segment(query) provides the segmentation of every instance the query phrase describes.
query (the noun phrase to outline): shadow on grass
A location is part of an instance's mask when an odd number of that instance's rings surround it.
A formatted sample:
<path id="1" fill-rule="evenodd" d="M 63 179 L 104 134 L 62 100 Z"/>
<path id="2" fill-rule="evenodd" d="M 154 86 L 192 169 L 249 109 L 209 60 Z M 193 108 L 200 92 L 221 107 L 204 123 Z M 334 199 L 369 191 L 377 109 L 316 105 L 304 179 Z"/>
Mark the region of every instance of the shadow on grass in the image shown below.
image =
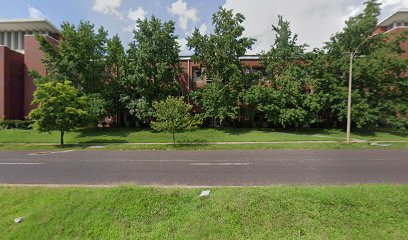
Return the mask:
<path id="1" fill-rule="evenodd" d="M 237 128 L 239 129 L 233 128 L 221 128 L 219 129 L 214 129 L 226 134 L 233 135 L 247 134 L 256 131 L 264 133 L 283 133 L 299 135 L 305 135 L 324 134 L 322 135 L 330 134 L 332 130 L 339 130 L 337 129 L 316 129 L 302 128 L 292 129 L 264 128 L 241 128 L 243 129 Z"/>
<path id="2" fill-rule="evenodd" d="M 376 137 L 381 133 L 393 135 L 399 137 L 408 137 L 408 130 L 394 129 L 352 129 L 352 131 L 353 135 L 357 136 L 368 137 Z"/>
<path id="3" fill-rule="evenodd" d="M 207 140 L 203 139 L 195 139 L 191 140 L 182 140 L 178 141 L 177 139 L 176 144 L 186 145 L 191 144 L 197 145 L 195 144 L 207 144 L 208 142 Z"/>
<path id="4" fill-rule="evenodd" d="M 124 137 L 128 137 L 130 133 L 140 131 L 142 131 L 142 129 L 120 128 L 88 128 L 86 129 L 79 129 L 75 131 L 75 132 L 79 133 L 77 137 L 77 138 L 90 137 L 101 137 L 105 136 Z"/>
<path id="5" fill-rule="evenodd" d="M 129 143 L 129 141 L 121 139 L 92 139 L 94 140 L 84 141 L 79 142 L 79 144 L 88 144 L 86 145 L 95 144 L 103 144 L 116 143 L 114 144 L 123 143 Z"/>

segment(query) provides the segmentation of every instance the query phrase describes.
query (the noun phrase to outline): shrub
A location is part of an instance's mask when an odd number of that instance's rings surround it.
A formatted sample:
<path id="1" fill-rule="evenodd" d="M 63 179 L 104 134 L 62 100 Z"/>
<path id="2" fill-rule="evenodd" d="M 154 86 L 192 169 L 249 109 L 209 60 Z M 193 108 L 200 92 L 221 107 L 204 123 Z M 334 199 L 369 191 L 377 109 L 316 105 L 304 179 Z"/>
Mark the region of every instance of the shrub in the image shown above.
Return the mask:
<path id="1" fill-rule="evenodd" d="M 5 129 L 14 129 L 12 128 L 19 129 L 31 129 L 31 124 L 33 124 L 33 121 L 19 120 L 5 120 L 0 122 L 0 128 Z"/>

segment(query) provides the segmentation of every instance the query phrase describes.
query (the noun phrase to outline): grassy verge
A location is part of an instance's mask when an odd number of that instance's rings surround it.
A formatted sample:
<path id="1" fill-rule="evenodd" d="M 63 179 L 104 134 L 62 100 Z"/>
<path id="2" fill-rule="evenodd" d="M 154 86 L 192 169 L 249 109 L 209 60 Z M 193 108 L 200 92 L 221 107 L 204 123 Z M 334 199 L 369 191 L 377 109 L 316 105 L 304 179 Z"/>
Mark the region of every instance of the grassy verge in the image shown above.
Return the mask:
<path id="1" fill-rule="evenodd" d="M 190 132 L 183 132 L 176 134 L 178 144 L 187 142 L 192 143 L 225 142 L 248 142 L 303 141 L 345 141 L 345 132 L 340 130 L 332 129 L 281 130 L 267 129 L 200 129 Z M 84 129 L 66 133 L 64 141 L 68 144 L 91 143 L 171 143 L 171 135 L 167 133 L 160 133 L 148 130 L 128 129 L 125 128 L 119 129 Z M 44 133 L 40 133 L 34 130 L 0 130 L 0 143 L 59 143 L 59 132 Z M 352 138 L 357 139 L 373 141 L 380 141 L 391 140 L 395 141 L 408 140 L 408 130 L 395 130 L 383 129 L 375 131 L 353 131 Z"/>
<path id="2" fill-rule="evenodd" d="M 160 188 L 149 188 L 128 186 L 112 188 L 80 188 L 0 187 L 0 235 L 2 239 L 408 239 L 408 186 L 372 185 L 363 186 L 329 187 L 273 187 L 251 188 L 213 188 L 209 198 L 199 198 L 200 189 Z M 26 218 L 21 224 L 14 224 L 13 219 L 22 216 Z"/>
<path id="3" fill-rule="evenodd" d="M 83 129 L 67 133 L 65 141 L 67 145 L 64 149 L 86 149 L 90 146 L 95 145 L 104 145 L 106 150 L 151 150 L 155 149 L 160 150 L 257 150 L 280 149 L 377 149 L 382 147 L 373 147 L 366 143 L 357 143 L 350 145 L 343 144 L 345 133 L 340 130 L 315 129 L 303 130 L 290 130 L 284 131 L 280 130 L 268 129 L 259 130 L 253 129 L 201 129 L 191 132 L 182 132 L 177 134 L 177 138 L 178 144 L 174 146 L 170 145 L 159 145 L 163 143 L 169 143 L 171 139 L 170 135 L 166 133 L 159 133 L 147 130 L 123 129 Z M 45 133 L 39 133 L 33 130 L 16 130 L 0 130 L 0 150 L 58 150 L 62 148 L 56 146 L 59 140 L 59 136 L 57 132 Z M 352 137 L 357 140 L 372 141 L 408 141 L 408 130 L 391 130 L 383 129 L 376 131 L 355 131 Z M 213 142 L 253 142 L 256 144 L 236 144 L 222 145 L 210 144 Z M 387 147 L 387 149 L 400 148 L 408 148 L 408 143 L 393 143 L 391 147 Z M 302 144 L 290 143 L 292 141 L 311 141 L 315 143 L 306 143 Z M 281 142 L 278 144 L 265 144 L 261 142 Z M 154 143 L 150 145 L 136 144 L 138 143 Z M 317 141 L 330 141 L 326 143 L 317 143 Z M 194 146 L 187 143 L 195 143 Z"/>
<path id="4" fill-rule="evenodd" d="M 408 149 L 408 142 L 406 143 L 392 143 L 390 147 L 372 146 L 367 143 L 355 143 L 348 145 L 344 143 L 320 143 L 298 144 L 289 143 L 273 144 L 230 144 L 226 145 L 206 144 L 196 144 L 192 145 L 188 144 L 178 144 L 174 145 L 170 144 L 166 145 L 152 144 L 153 145 L 133 144 L 116 144 L 112 143 L 104 144 L 69 144 L 62 147 L 58 145 L 47 145 L 25 144 L 0 144 L 0 151 L 15 150 L 20 151 L 27 150 L 42 151 L 40 150 L 49 151 L 74 150 L 171 150 L 195 150 L 199 151 L 212 150 L 286 150 L 314 150 L 337 149 L 343 149 L 347 150 L 358 149 Z M 101 146 L 104 148 L 91 148 L 96 145 L 99 147 Z"/>

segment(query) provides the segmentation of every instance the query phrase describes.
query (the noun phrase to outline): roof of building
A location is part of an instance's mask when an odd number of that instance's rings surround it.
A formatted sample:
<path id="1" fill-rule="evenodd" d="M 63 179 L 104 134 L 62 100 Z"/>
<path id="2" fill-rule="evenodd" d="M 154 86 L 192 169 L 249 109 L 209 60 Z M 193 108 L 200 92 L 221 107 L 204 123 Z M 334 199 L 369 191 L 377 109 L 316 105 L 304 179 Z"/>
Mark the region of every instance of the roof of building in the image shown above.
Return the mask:
<path id="1" fill-rule="evenodd" d="M 54 33 L 59 33 L 59 29 L 49 21 L 46 19 L 16 19 L 14 20 L 0 20 L 0 31 L 44 31 Z"/>
<path id="2" fill-rule="evenodd" d="M 258 60 L 260 59 L 260 55 L 246 55 L 238 58 L 241 60 Z M 179 56 L 180 60 L 184 61 L 191 60 L 192 58 L 192 56 Z"/>
<path id="3" fill-rule="evenodd" d="M 395 11 L 384 19 L 377 25 L 380 26 L 388 26 L 394 23 L 395 22 L 408 22 L 408 8 L 403 8 Z"/>

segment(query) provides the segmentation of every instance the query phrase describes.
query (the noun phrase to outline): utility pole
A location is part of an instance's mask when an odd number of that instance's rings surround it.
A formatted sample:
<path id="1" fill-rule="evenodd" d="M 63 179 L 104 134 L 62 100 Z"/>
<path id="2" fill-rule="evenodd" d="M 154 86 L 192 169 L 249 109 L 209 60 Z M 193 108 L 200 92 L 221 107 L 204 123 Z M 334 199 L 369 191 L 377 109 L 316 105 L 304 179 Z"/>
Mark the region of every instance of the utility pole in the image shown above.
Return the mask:
<path id="1" fill-rule="evenodd" d="M 348 98 L 348 103 L 347 122 L 347 139 L 346 141 L 348 145 L 350 142 L 351 123 L 351 116 L 352 98 L 352 81 L 353 63 L 353 59 L 355 54 L 356 53 L 352 52 L 350 54 L 350 64 L 349 75 L 349 79 Z"/>

